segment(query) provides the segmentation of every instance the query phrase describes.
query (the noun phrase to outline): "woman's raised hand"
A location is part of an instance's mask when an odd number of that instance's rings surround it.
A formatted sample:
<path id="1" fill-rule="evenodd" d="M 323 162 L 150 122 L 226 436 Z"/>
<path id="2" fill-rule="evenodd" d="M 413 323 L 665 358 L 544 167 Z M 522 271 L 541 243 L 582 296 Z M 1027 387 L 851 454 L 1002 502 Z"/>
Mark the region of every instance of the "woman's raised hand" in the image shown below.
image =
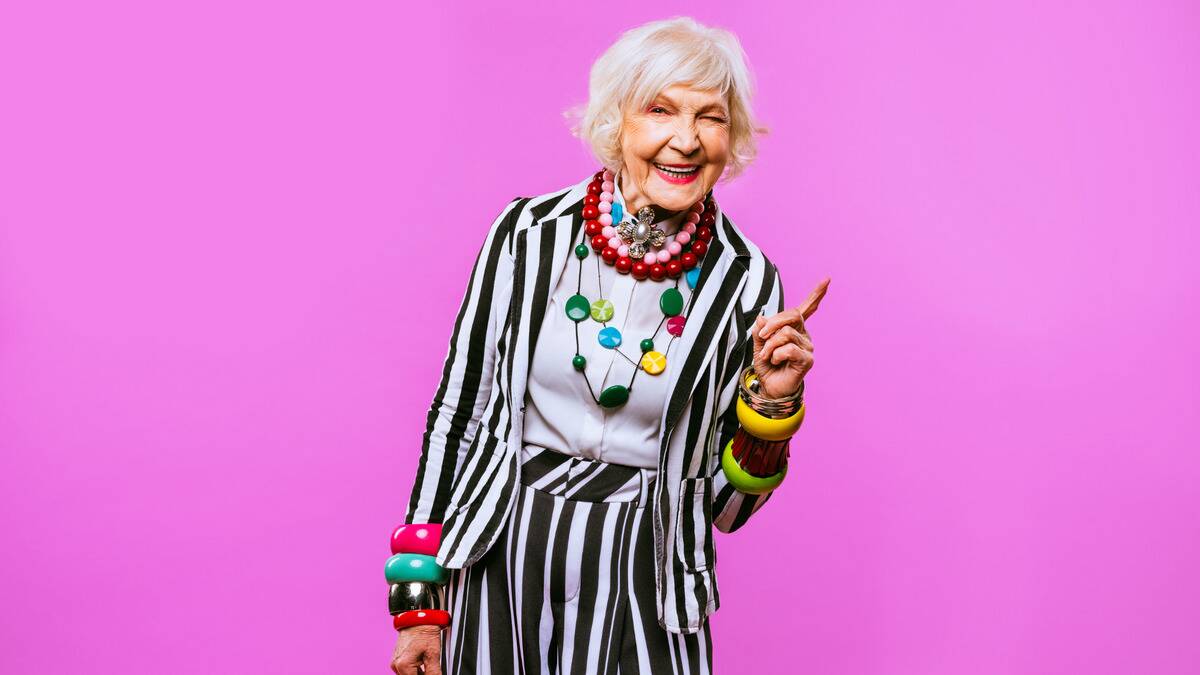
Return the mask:
<path id="1" fill-rule="evenodd" d="M 779 312 L 769 317 L 759 316 L 755 322 L 753 332 L 754 351 L 753 365 L 760 384 L 762 395 L 769 398 L 780 398 L 790 396 L 797 392 L 805 375 L 813 366 L 813 343 L 805 325 L 805 320 L 815 313 L 826 292 L 831 279 L 826 277 L 805 301 L 796 307 Z"/>
<path id="2" fill-rule="evenodd" d="M 399 675 L 442 675 L 440 660 L 440 638 L 441 626 L 418 625 L 400 629 L 391 664 L 392 671 Z"/>

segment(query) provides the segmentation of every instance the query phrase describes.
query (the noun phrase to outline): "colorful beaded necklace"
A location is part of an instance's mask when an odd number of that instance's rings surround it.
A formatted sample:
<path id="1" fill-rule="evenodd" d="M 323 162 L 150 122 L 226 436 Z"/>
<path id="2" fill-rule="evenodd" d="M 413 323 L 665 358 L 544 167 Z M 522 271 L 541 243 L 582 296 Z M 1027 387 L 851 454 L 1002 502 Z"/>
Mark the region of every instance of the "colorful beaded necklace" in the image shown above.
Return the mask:
<path id="1" fill-rule="evenodd" d="M 665 233 L 653 226 L 653 210 L 650 206 L 641 209 L 632 223 L 622 221 L 625 214 L 622 203 L 613 203 L 614 179 L 612 171 L 604 170 L 597 173 L 589 185 L 582 214 L 585 221 L 585 232 L 594 251 L 601 254 L 603 260 L 623 274 L 631 274 L 638 280 L 649 278 L 659 282 L 668 276 L 674 278 L 695 267 L 707 251 L 715 218 L 710 194 L 690 208 L 679 231 L 668 241 Z M 647 250 L 651 247 L 661 247 L 666 246 L 657 251 Z"/>
<path id="2" fill-rule="evenodd" d="M 705 237 L 684 238 L 678 251 L 663 264 L 658 262 L 660 253 L 671 253 L 670 249 L 645 252 L 643 259 L 628 266 L 625 274 L 642 264 L 641 275 L 634 271 L 634 277 L 639 280 L 649 276 L 657 281 L 668 275 L 675 279 L 674 285 L 661 292 L 659 306 L 664 315 L 652 335 L 640 341 L 641 357 L 636 363 L 620 349 L 622 337 L 618 328 L 606 325 L 614 312 L 612 302 L 602 297 L 591 302 L 581 293 L 583 260 L 588 256 L 588 246 L 581 242 L 573 249 L 579 262 L 576 293 L 566 301 L 566 315 L 575 323 L 575 354 L 572 360 L 573 367 L 583 375 L 589 393 L 598 405 L 607 408 L 616 408 L 627 402 L 638 372 L 643 370 L 653 376 L 665 371 L 668 347 L 662 353 L 654 349 L 654 341 L 665 322 L 672 341 L 681 336 L 686 322 L 683 297 L 679 289 L 679 276 L 685 277 L 689 288 L 694 290 L 700 273 L 698 261 L 707 251 L 707 244 L 712 238 L 711 225 L 702 225 L 707 231 Z M 593 392 L 586 371 L 587 360 L 579 350 L 579 323 L 589 317 L 604 325 L 597 338 L 601 346 L 614 350 L 635 367 L 628 385 L 612 385 L 604 389 L 598 398 Z M 623 215 L 622 204 L 613 202 L 612 172 L 602 171 L 597 173 L 589 188 L 589 196 L 597 193 L 600 205 L 608 205 L 608 209 L 597 208 L 593 213 L 585 205 L 584 217 L 608 216 L 605 228 L 612 228 L 612 221 L 620 223 Z M 634 243 L 649 242 L 652 246 L 665 240 L 661 230 L 656 230 L 661 236 L 647 235 L 653 219 L 653 209 L 646 208 L 640 211 L 633 227 L 620 226 L 627 232 L 635 231 L 638 236 Z M 704 202 L 699 202 L 689 214 L 698 216 L 697 220 L 686 220 L 684 227 L 691 226 L 692 232 L 682 229 L 679 234 L 699 234 L 696 222 L 702 222 L 700 214 L 708 216 L 709 223 L 716 221 L 712 213 L 713 203 L 709 195 L 706 210 Z M 592 248 L 606 253 L 620 248 L 605 240 L 603 245 L 585 231 L 584 236 L 593 238 Z M 603 295 L 598 258 L 596 269 L 598 290 Z M 693 291 L 689 298 L 687 310 L 689 315 L 696 297 Z M 690 256 L 688 270 L 683 270 L 683 256 Z M 652 271 L 655 266 L 662 269 L 657 275 Z M 699 253 L 694 250 L 697 244 L 703 245 Z M 601 188 L 598 193 L 592 192 L 593 186 Z M 656 258 L 654 263 L 646 262 L 652 257 Z M 690 243 L 688 252 L 681 250 Z M 681 242 L 677 235 L 673 243 Z"/>

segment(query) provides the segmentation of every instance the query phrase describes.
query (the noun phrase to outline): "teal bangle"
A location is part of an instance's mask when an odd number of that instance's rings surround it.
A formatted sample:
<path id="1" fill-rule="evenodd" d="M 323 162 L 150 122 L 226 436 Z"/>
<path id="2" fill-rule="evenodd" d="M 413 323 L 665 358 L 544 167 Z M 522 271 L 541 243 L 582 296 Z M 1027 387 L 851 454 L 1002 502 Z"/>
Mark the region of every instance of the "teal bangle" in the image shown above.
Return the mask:
<path id="1" fill-rule="evenodd" d="M 408 553 L 400 553 L 392 556 L 388 559 L 385 568 L 385 577 L 389 584 L 412 582 L 425 582 L 437 584 L 444 584 L 448 582 L 449 572 L 436 562 L 436 557 L 427 555 Z"/>
<path id="2" fill-rule="evenodd" d="M 732 437 L 724 448 L 721 459 L 722 469 L 730 483 L 737 490 L 744 493 L 758 495 L 771 491 L 778 487 L 785 478 L 787 471 L 786 464 L 782 470 L 772 476 L 762 477 L 755 476 L 745 471 L 732 454 Z"/>

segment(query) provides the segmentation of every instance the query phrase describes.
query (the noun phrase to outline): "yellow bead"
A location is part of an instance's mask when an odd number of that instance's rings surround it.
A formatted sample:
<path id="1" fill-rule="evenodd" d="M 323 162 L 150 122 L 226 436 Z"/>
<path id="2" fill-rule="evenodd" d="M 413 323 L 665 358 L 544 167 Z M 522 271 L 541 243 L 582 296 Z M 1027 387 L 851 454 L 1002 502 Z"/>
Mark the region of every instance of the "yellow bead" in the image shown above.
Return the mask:
<path id="1" fill-rule="evenodd" d="M 643 354 L 640 363 L 642 369 L 652 375 L 656 375 L 664 371 L 666 367 L 666 358 L 664 354 L 657 351 L 652 350 Z"/>

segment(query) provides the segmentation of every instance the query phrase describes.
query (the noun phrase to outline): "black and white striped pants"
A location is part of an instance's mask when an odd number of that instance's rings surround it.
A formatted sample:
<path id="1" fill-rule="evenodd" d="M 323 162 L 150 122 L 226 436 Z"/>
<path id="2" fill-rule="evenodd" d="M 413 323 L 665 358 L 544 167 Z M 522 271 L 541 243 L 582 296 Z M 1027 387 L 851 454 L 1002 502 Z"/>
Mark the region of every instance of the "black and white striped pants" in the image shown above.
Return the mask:
<path id="1" fill-rule="evenodd" d="M 504 531 L 493 547 L 476 563 L 461 570 L 452 570 L 447 592 L 454 625 L 443 636 L 443 675 L 544 675 L 599 675 L 639 673 L 649 675 L 710 675 L 713 650 L 707 621 L 700 632 L 684 636 L 667 632 L 658 624 L 655 605 L 654 546 L 649 504 L 655 471 L 577 458 L 530 445 L 522 449 L 522 485 Z"/>

